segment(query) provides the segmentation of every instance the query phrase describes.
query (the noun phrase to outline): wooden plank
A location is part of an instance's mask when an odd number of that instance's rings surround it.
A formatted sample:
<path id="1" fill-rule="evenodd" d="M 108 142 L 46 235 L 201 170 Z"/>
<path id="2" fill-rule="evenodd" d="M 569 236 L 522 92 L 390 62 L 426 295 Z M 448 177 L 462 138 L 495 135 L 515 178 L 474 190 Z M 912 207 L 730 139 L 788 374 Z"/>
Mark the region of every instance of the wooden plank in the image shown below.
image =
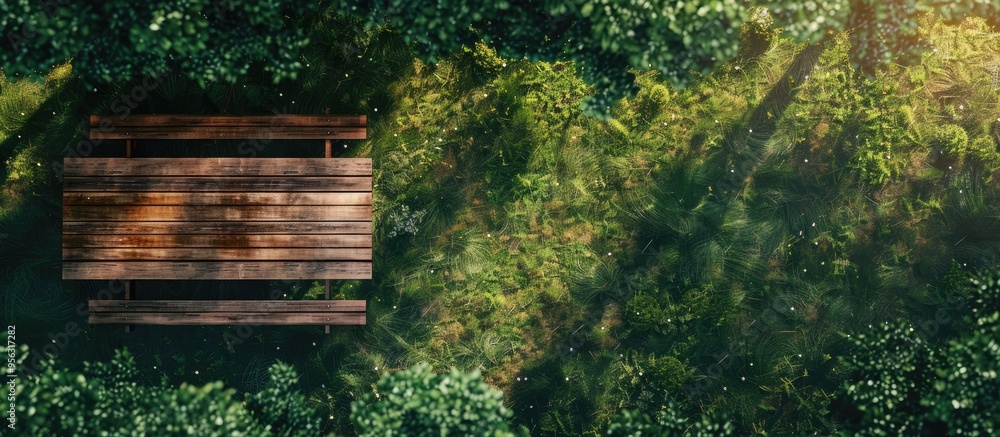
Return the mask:
<path id="1" fill-rule="evenodd" d="M 227 262 L 211 261 L 187 262 L 163 262 L 141 261 L 128 262 L 98 261 L 93 262 L 67 261 L 62 263 L 62 278 L 68 280 L 107 280 L 122 279 L 147 280 L 175 279 L 204 280 L 265 280 L 294 279 L 307 280 L 338 279 L 372 279 L 372 262 L 350 261 L 326 262 L 322 261 L 276 262 L 270 261 Z"/>
<path id="2" fill-rule="evenodd" d="M 142 139 L 169 140 L 195 140 L 200 139 L 215 140 L 238 139 L 289 139 L 312 140 L 330 139 L 343 140 L 364 140 L 368 137 L 366 127 L 305 127 L 285 126 L 263 127 L 223 127 L 201 126 L 179 126 L 165 127 L 122 127 L 107 131 L 91 129 L 90 134 L 90 139 L 117 140 Z"/>
<path id="3" fill-rule="evenodd" d="M 243 324 L 266 325 L 366 325 L 366 314 L 354 312 L 334 313 L 288 313 L 250 312 L 219 312 L 203 313 L 197 312 L 175 313 L 158 313 L 154 312 L 140 313 L 91 313 L 88 318 L 89 324 L 133 324 L 156 325 L 224 325 Z"/>
<path id="4" fill-rule="evenodd" d="M 219 177 L 64 177 L 63 192 L 103 192 L 114 191 L 137 192 L 172 191 L 189 192 L 215 192 L 219 191 L 236 192 L 257 192 L 261 191 L 284 192 L 306 191 L 319 192 L 372 192 L 372 177 L 231 177 L 221 176 Z"/>
<path id="5" fill-rule="evenodd" d="M 80 235 L 63 235 L 63 248 L 195 248 L 241 248 L 245 247 L 260 248 L 372 248 L 372 234 L 356 235 L 249 235 L 236 234 L 216 235 L 95 235 L 90 234 Z"/>
<path id="6" fill-rule="evenodd" d="M 332 313 L 341 312 L 366 312 L 366 300 L 129 300 L 93 300 L 88 302 L 90 312 L 208 312 L 267 312 L 271 313 L 294 312 Z"/>
<path id="7" fill-rule="evenodd" d="M 372 160 L 368 158 L 342 158 L 334 159 L 312 158 L 133 158 L 129 159 L 115 158 L 64 158 L 64 177 L 151 176 L 214 176 L 227 175 L 250 176 L 281 176 L 285 177 L 308 176 L 372 176 Z"/>
<path id="8" fill-rule="evenodd" d="M 90 115 L 90 127 L 100 130 L 103 123 L 106 129 L 116 128 L 150 126 L 172 127 L 177 126 L 229 127 L 265 127 L 276 126 L 299 127 L 311 127 L 366 126 L 367 118 L 365 114 L 337 115 L 291 114 L 243 115 L 223 114 L 195 115 L 189 114 L 130 114 L 125 116 L 119 115 Z"/>
<path id="9" fill-rule="evenodd" d="M 72 261 L 166 261 L 170 260 L 243 261 L 321 261 L 327 260 L 348 261 L 372 261 L 372 248 L 261 248 L 251 247 L 249 248 L 68 248 L 63 249 L 63 260 Z"/>
<path id="10" fill-rule="evenodd" d="M 149 192 L 144 193 L 132 192 L 69 192 L 63 194 L 63 205 L 73 206 L 78 205 L 104 206 L 125 205 L 244 205 L 248 206 L 259 205 L 372 205 L 372 193 L 357 193 L 349 192 L 327 193 L 207 193 Z"/>
<path id="11" fill-rule="evenodd" d="M 63 219 L 69 221 L 315 221 L 332 220 L 343 221 L 372 220 L 372 206 L 196 206 L 64 206 Z"/>
<path id="12" fill-rule="evenodd" d="M 63 236 L 83 234 L 125 235 L 132 234 L 161 235 L 237 235 L 319 235 L 372 234 L 372 223 L 368 221 L 347 222 L 343 221 L 297 222 L 169 222 L 160 221 L 140 222 L 91 222 L 63 221 Z"/>

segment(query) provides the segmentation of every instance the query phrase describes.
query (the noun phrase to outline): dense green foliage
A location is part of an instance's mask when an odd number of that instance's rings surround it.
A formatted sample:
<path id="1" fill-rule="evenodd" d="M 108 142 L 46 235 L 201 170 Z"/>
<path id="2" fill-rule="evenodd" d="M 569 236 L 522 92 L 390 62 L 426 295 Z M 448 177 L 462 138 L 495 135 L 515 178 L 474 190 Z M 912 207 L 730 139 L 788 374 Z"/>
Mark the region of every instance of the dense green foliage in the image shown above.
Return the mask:
<path id="1" fill-rule="evenodd" d="M 997 342 L 1000 317 L 1000 271 L 972 280 L 969 306 L 974 322 L 971 328 L 939 350 L 927 344 L 920 331 L 911 325 L 891 327 L 888 323 L 874 332 L 857 335 L 852 339 L 853 353 L 843 361 L 852 373 L 844 387 L 843 422 L 854 435 L 970 435 L 981 436 L 996 435 L 1000 426 L 1000 379 L 1000 346 Z"/>
<path id="2" fill-rule="evenodd" d="M 696 420 L 690 420 L 680 411 L 676 402 L 668 401 L 666 405 L 652 416 L 648 414 L 632 410 L 623 410 L 620 417 L 613 422 L 606 431 L 606 435 L 615 436 L 640 436 L 673 437 L 686 436 L 693 437 L 728 436 L 733 435 L 734 427 L 722 414 L 706 414 Z"/>
<path id="3" fill-rule="evenodd" d="M 732 0 L 646 1 L 614 2 L 585 0 L 516 2 L 500 1 L 439 1 L 427 4 L 396 0 L 340 0 L 332 2 L 333 9 L 361 16 L 370 28 L 385 24 L 399 30 L 405 40 L 414 43 L 421 58 L 431 63 L 483 40 L 503 57 L 550 62 L 572 60 L 581 68 L 584 80 L 596 87 L 597 94 L 585 101 L 588 114 L 607 116 L 611 104 L 623 97 L 631 97 L 636 90 L 631 69 L 660 71 L 665 79 L 676 86 L 686 85 L 737 54 L 739 30 L 744 23 L 764 22 L 768 27 L 773 19 L 795 40 L 818 42 L 831 30 L 851 29 L 855 45 L 853 60 L 870 72 L 883 63 L 907 56 L 916 40 L 916 22 L 919 14 L 929 11 L 943 11 L 947 19 L 958 22 L 969 16 L 987 17 L 1000 25 L 1000 8 L 986 0 L 976 0 L 960 6 L 941 0 L 911 0 L 890 2 L 867 0 L 834 0 L 820 1 L 758 0 L 749 2 Z"/>
<path id="4" fill-rule="evenodd" d="M 175 387 L 142 384 L 134 359 L 126 352 L 118 352 L 110 362 L 86 363 L 82 371 L 59 369 L 51 363 L 36 374 L 18 380 L 21 402 L 17 408 L 18 426 L 25 434 L 40 436 L 63 435 L 148 435 L 268 436 L 268 428 L 254 421 L 250 414 L 234 396 L 233 390 L 224 389 L 221 382 L 211 383 L 200 387 L 186 384 Z"/>
<path id="5" fill-rule="evenodd" d="M 850 12 L 846 21 L 846 29 L 850 29 L 853 47 L 853 59 L 864 70 L 871 73 L 889 63 L 902 63 L 909 64 L 921 54 L 913 48 L 919 47 L 918 27 L 919 17 L 928 12 L 932 12 L 952 23 L 959 23 L 969 17 L 978 17 L 986 19 L 993 26 L 1000 26 L 1000 7 L 992 0 L 976 0 L 956 2 L 949 0 L 906 0 L 900 1 L 852 0 L 850 7 Z"/>
<path id="6" fill-rule="evenodd" d="M 269 380 L 262 391 L 248 396 L 245 404 L 257 421 L 267 426 L 272 435 L 283 436 L 313 436 L 319 434 L 320 426 L 319 416 L 313 407 L 297 389 L 298 377 L 297 373 L 292 366 L 279 361 L 269 368 Z"/>
<path id="7" fill-rule="evenodd" d="M 680 91 L 660 72 L 636 69 L 635 96 L 615 102 L 604 121 L 584 116 L 580 103 L 593 91 L 574 63 L 503 57 L 486 44 L 475 44 L 430 64 L 414 58 L 400 31 L 379 27 L 364 31 L 363 23 L 325 10 L 306 26 L 311 44 L 303 50 L 299 77 L 275 87 L 271 79 L 250 75 L 231 84 L 168 76 L 148 90 L 142 80 L 114 82 L 95 91 L 61 64 L 43 82 L 0 80 L 0 158 L 4 183 L 0 203 L 3 308 L 36 354 L 51 350 L 70 365 L 110 359 L 117 344 L 129 345 L 141 374 L 199 388 L 218 378 L 243 393 L 273 392 L 269 364 L 282 359 L 300 372 L 302 396 L 273 394 L 282 406 L 247 397 L 249 420 L 281 428 L 304 422 L 286 406 L 308 404 L 322 420 L 322 432 L 358 432 L 350 411 L 388 410 L 391 385 L 379 384 L 383 371 L 429 363 L 413 372 L 438 382 L 448 369 L 479 370 L 486 385 L 501 391 L 512 425 L 536 434 L 626 433 L 664 421 L 747 434 L 833 435 L 850 420 L 870 420 L 873 435 L 889 413 L 887 425 L 973 430 L 994 405 L 992 328 L 959 302 L 993 301 L 964 287 L 966 275 L 996 267 L 1000 256 L 998 36 L 985 19 L 955 25 L 927 17 L 914 33 L 924 50 L 908 65 L 885 66 L 867 74 L 852 63 L 852 38 L 840 32 L 806 44 L 783 38 L 759 21 L 744 26 L 745 43 L 734 57 Z M 120 144 L 81 144 L 88 114 L 110 112 L 137 89 L 147 89 L 131 110 L 136 113 L 363 113 L 369 116 L 369 141 L 337 144 L 341 156 L 371 157 L 374 167 L 374 280 L 336 282 L 332 296 L 368 300 L 368 326 L 337 329 L 330 337 L 302 327 L 137 327 L 135 334 L 86 325 L 76 305 L 113 285 L 58 281 L 61 157 L 118 154 Z M 166 145 L 152 141 L 138 151 L 149 156 L 321 156 L 321 144 L 182 143 Z M 190 285 L 201 298 L 316 298 L 324 293 L 318 283 L 279 282 Z M 142 289 L 151 296 L 185 296 L 176 283 L 151 281 Z M 835 394 L 862 376 L 856 399 L 881 401 L 862 408 Z M 225 407 L 232 398 L 211 391 L 212 398 Z M 926 404 L 900 392 L 926 393 Z"/>
<path id="8" fill-rule="evenodd" d="M 503 404 L 503 395 L 483 382 L 478 372 L 466 373 L 454 368 L 449 373 L 435 374 L 427 363 L 420 363 L 407 369 L 384 374 L 380 379 L 375 392 L 352 403 L 352 421 L 360 436 L 382 436 L 397 435 L 410 436 L 471 435 L 494 436 L 513 435 L 506 422 L 512 414 Z"/>
<path id="9" fill-rule="evenodd" d="M 29 435 L 171 435 L 240 436 L 267 435 L 290 436 L 313 436 L 319 434 L 320 418 L 296 387 L 298 377 L 295 371 L 285 363 L 277 362 L 270 369 L 270 379 L 262 391 L 248 396 L 247 402 L 240 402 L 233 389 L 225 389 L 222 382 L 212 382 L 200 387 L 183 383 L 178 387 L 167 386 L 164 381 L 144 382 L 133 356 L 126 351 L 117 351 L 113 359 L 107 362 L 84 363 L 83 371 L 56 368 L 53 361 L 46 362 L 38 372 L 18 379 L 20 403 L 17 407 L 17 428 Z"/>
<path id="10" fill-rule="evenodd" d="M 250 73 L 263 71 L 277 81 L 294 77 L 302 67 L 299 57 L 301 48 L 309 42 L 302 29 L 289 23 L 289 16 L 296 17 L 312 9 L 308 2 L 288 1 L 232 1 L 188 0 L 175 2 L 161 1 L 118 1 L 12 0 L 0 3 L 0 33 L 3 37 L 0 63 L 8 76 L 27 76 L 72 59 L 79 77 L 91 84 L 101 84 L 144 76 L 165 75 L 178 70 L 188 77 L 201 83 L 216 81 L 232 82 Z"/>
<path id="11" fill-rule="evenodd" d="M 617 2 L 578 1 L 498 2 L 437 1 L 433 5 L 395 0 L 335 0 L 321 3 L 320 14 L 313 13 L 315 5 L 301 2 L 253 2 L 217 1 L 83 2 L 18 0 L 0 5 L 0 32 L 10 50 L 0 51 L 0 61 L 9 76 L 27 76 L 73 58 L 79 77 L 92 84 L 179 72 L 203 85 L 212 81 L 235 82 L 240 76 L 265 74 L 277 81 L 294 78 L 303 67 L 301 51 L 310 42 L 305 33 L 311 23 L 328 13 L 358 15 L 370 30 L 385 24 L 398 31 L 424 61 L 434 63 L 483 40 L 505 58 L 527 58 L 533 61 L 575 61 L 586 80 L 597 92 L 585 101 L 588 113 L 605 116 L 617 99 L 635 94 L 633 69 L 660 71 L 674 86 L 686 85 L 737 54 L 739 30 L 744 23 L 778 23 L 792 39 L 816 43 L 830 30 L 852 29 L 854 61 L 869 71 L 886 62 L 905 61 L 917 39 L 915 22 L 921 13 L 935 10 L 954 23 L 970 16 L 986 17 L 992 24 L 1000 24 L 1000 9 L 985 0 L 976 0 L 959 6 L 943 0 L 914 0 L 895 2 L 833 0 L 807 3 L 785 0 L 717 0 Z"/>
<path id="12" fill-rule="evenodd" d="M 505 58 L 527 57 L 531 60 L 574 60 L 581 66 L 585 80 L 598 86 L 602 94 L 593 104 L 601 114 L 608 112 L 606 106 L 635 90 L 628 68 L 652 68 L 660 71 L 677 83 L 687 83 L 689 70 L 707 74 L 717 59 L 727 59 L 736 53 L 736 31 L 747 16 L 744 6 L 736 0 L 698 0 L 683 2 L 656 0 L 642 2 L 556 1 L 523 2 L 491 1 L 439 1 L 432 5 L 395 0 L 356 1 L 344 0 L 335 3 L 339 10 L 361 15 L 372 27 L 386 22 L 399 30 L 406 40 L 417 43 L 418 53 L 431 63 L 483 40 Z"/>

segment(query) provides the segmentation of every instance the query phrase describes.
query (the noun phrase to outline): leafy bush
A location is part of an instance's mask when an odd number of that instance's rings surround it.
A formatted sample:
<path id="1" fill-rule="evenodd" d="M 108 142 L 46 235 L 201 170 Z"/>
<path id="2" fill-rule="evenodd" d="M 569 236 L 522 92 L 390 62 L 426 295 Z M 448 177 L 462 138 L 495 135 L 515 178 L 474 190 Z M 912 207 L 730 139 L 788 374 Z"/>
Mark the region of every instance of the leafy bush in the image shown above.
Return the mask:
<path id="1" fill-rule="evenodd" d="M 246 405 L 253 415 L 257 422 L 268 425 L 272 435 L 285 436 L 313 436 L 318 434 L 320 429 L 320 418 L 315 409 L 308 403 L 306 399 L 295 387 L 298 382 L 298 375 L 294 368 L 288 364 L 279 361 L 271 366 L 268 370 L 270 378 L 262 391 L 248 396 Z"/>
<path id="2" fill-rule="evenodd" d="M 503 404 L 503 398 L 500 392 L 491 388 L 483 382 L 478 371 L 467 373 L 454 368 L 447 374 L 435 374 L 428 363 L 420 363 L 407 369 L 384 374 L 378 383 L 375 393 L 366 395 L 352 404 L 352 420 L 359 435 L 365 436 L 404 435 L 424 436 L 439 435 L 513 435 L 506 421 L 512 414 Z"/>
<path id="3" fill-rule="evenodd" d="M 954 156 L 959 157 L 964 156 L 968 150 L 969 142 L 968 135 L 962 127 L 952 124 L 947 124 L 939 126 L 930 134 L 929 139 L 930 144 L 933 149 L 944 151 Z"/>
<path id="4" fill-rule="evenodd" d="M 717 412 L 713 412 L 694 418 L 689 417 L 683 412 L 675 401 L 669 400 L 661 410 L 652 415 L 633 410 L 623 410 L 619 418 L 608 427 L 605 435 L 614 436 L 641 436 L 674 437 L 684 436 L 695 437 L 710 437 L 734 435 L 735 428 L 731 422 L 721 414 Z"/>
<path id="5" fill-rule="evenodd" d="M 969 305 L 976 315 L 976 324 L 970 332 L 948 342 L 945 348 L 936 351 L 928 345 L 911 324 L 879 325 L 873 333 L 860 334 L 853 338 L 854 354 L 842 360 L 852 373 L 842 392 L 844 408 L 838 411 L 851 431 L 864 435 L 969 435 L 980 436 L 995 435 L 1000 424 L 1000 345 L 996 340 L 1000 332 L 1000 271 L 981 275 L 973 281 Z"/>
<path id="6" fill-rule="evenodd" d="M 292 1 L 253 1 L 249 2 L 197 0 L 132 2 L 128 1 L 46 1 L 14 0 L 0 3 L 0 20 L 4 25 L 3 34 L 14 50 L 0 50 L 0 62 L 8 76 L 27 76 L 73 58 L 78 75 L 89 83 L 106 83 L 138 77 L 165 75 L 178 67 L 185 76 L 201 84 L 218 81 L 233 82 L 249 73 L 251 63 L 257 63 L 277 81 L 294 77 L 302 67 L 298 52 L 309 42 L 303 29 L 294 27 L 288 17 L 300 16 L 311 9 L 310 4 Z"/>
<path id="7" fill-rule="evenodd" d="M 853 431 L 870 435 L 920 434 L 923 427 L 921 416 L 924 409 L 920 402 L 920 393 L 924 386 L 933 376 L 930 366 L 935 359 L 930 347 L 910 324 L 881 324 L 873 326 L 870 331 L 853 335 L 851 341 L 854 347 L 854 353 L 842 359 L 851 375 L 844 387 L 849 413 L 845 413 L 843 422 Z"/>
<path id="8" fill-rule="evenodd" d="M 151 435 L 177 434 L 215 436 L 269 436 L 268 427 L 257 422 L 235 397 L 233 389 L 225 389 L 220 381 L 200 387 L 184 384 L 177 387 L 169 387 L 161 384 L 149 386 L 138 382 L 139 373 L 132 355 L 119 349 L 111 361 L 86 364 L 80 372 L 57 368 L 50 360 L 39 373 L 18 379 L 17 427 L 30 435 L 46 436 L 55 435 L 80 435 L 85 436 L 146 434 Z"/>
<path id="9" fill-rule="evenodd" d="M 971 280 L 971 300 L 970 305 L 976 317 L 976 323 L 979 325 L 985 325 L 995 321 L 993 315 L 1000 312 L 1000 271 L 995 271 L 982 274 Z"/>

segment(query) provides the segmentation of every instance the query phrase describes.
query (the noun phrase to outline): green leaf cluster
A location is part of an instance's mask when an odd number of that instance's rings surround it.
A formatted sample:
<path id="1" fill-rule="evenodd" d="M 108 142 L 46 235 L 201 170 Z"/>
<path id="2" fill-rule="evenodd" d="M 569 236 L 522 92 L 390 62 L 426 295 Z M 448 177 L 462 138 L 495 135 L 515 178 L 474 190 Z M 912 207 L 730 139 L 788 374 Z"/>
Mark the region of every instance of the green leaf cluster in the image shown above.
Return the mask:
<path id="1" fill-rule="evenodd" d="M 375 393 L 366 395 L 352 404 L 352 420 L 359 435 L 365 436 L 400 435 L 428 436 L 435 435 L 471 435 L 494 436 L 513 435 L 507 423 L 512 413 L 503 404 L 503 394 L 483 383 L 478 371 L 469 373 L 453 368 L 447 373 L 435 374 L 427 363 L 420 363 L 407 369 L 385 373 L 379 381 Z"/>
<path id="2" fill-rule="evenodd" d="M 259 436 L 269 435 L 267 426 L 257 422 L 237 398 L 233 390 L 224 388 L 222 382 L 213 382 L 200 387 L 187 384 L 171 387 L 161 384 L 148 385 L 142 382 L 133 357 L 126 351 L 118 350 L 112 360 L 87 364 L 82 371 L 59 369 L 51 362 L 36 374 L 19 378 L 18 385 L 17 426 L 30 435 L 45 436 L 55 435 L 116 436 L 148 434 L 155 435 Z"/>
<path id="3" fill-rule="evenodd" d="M 927 343 L 912 325 L 886 323 L 875 330 L 854 336 L 851 340 L 855 353 L 843 360 L 852 373 L 842 392 L 844 408 L 839 411 L 851 431 L 866 435 L 913 435 L 936 434 L 984 436 L 995 434 L 1000 426 L 1000 407 L 996 406 L 1000 398 L 1000 347 L 996 339 L 1000 332 L 997 322 L 1000 318 L 1000 273 L 995 271 L 980 275 L 972 281 L 969 305 L 976 321 L 971 330 L 948 342 L 945 347 L 938 349 Z"/>
<path id="4" fill-rule="evenodd" d="M 262 72 L 276 81 L 294 78 L 302 66 L 299 54 L 309 41 L 304 29 L 293 24 L 299 17 L 313 9 L 312 4 L 292 1 L 187 0 L 138 2 L 128 1 L 44 1 L 14 0 L 0 4 L 0 17 L 6 48 L 0 52 L 0 63 L 8 76 L 30 76 L 72 59 L 78 76 L 91 85 L 102 84 L 144 76 L 157 77 L 177 71 L 202 85 L 212 82 L 232 82 L 253 72 Z"/>

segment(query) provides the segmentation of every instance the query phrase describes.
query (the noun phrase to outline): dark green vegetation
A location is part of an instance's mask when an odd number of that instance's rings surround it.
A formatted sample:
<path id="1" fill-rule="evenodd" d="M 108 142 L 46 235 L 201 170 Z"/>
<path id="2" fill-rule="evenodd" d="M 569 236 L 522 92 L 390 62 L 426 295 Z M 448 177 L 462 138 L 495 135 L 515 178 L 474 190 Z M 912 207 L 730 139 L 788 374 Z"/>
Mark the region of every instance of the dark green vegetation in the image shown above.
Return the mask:
<path id="1" fill-rule="evenodd" d="M 680 91 L 658 72 L 636 71 L 635 96 L 615 103 L 606 122 L 582 115 L 581 102 L 591 91 L 574 63 L 502 58 L 484 44 L 467 47 L 433 65 L 415 60 L 399 33 L 327 14 L 310 21 L 299 77 L 277 86 L 265 71 L 202 85 L 179 74 L 156 81 L 119 81 L 92 91 L 64 65 L 53 69 L 44 83 L 0 80 L 0 153 L 4 174 L 0 223 L 4 320 L 15 322 L 33 357 L 48 350 L 75 373 L 84 361 L 109 361 L 123 344 L 134 351 L 138 374 L 165 397 L 218 380 L 248 396 L 247 412 L 232 411 L 233 419 L 281 430 L 311 422 L 283 405 L 309 404 L 326 432 L 364 432 L 359 417 L 377 417 L 382 401 L 352 416 L 352 408 L 418 378 L 439 379 L 421 367 L 387 378 L 383 373 L 427 362 L 434 369 L 479 370 L 485 383 L 503 392 L 511 431 L 524 426 L 532 434 L 624 434 L 663 422 L 692 434 L 813 434 L 894 431 L 907 422 L 914 434 L 979 430 L 984 435 L 996 404 L 995 291 L 975 295 L 965 283 L 969 274 L 998 267 L 1000 232 L 1000 151 L 1000 34 L 981 18 L 950 25 L 928 18 L 915 31 L 921 50 L 908 65 L 883 66 L 867 74 L 852 65 L 852 38 L 838 33 L 808 44 L 778 37 L 759 21 L 746 26 L 740 54 Z M 59 281 L 59 163 L 63 156 L 121 154 L 121 145 L 80 143 L 89 113 L 123 112 L 127 106 L 137 113 L 295 113 L 368 113 L 370 141 L 337 145 L 343 156 L 371 156 L 375 170 L 375 280 L 337 283 L 334 296 L 369 300 L 369 326 L 324 335 L 309 328 L 137 328 L 134 333 L 86 326 L 75 309 L 82 300 L 118 286 Z M 147 145 L 139 156 L 320 156 L 319 144 L 189 142 Z M 316 297 L 323 291 L 311 283 L 229 284 L 149 281 L 148 295 Z M 274 390 L 268 384 L 290 385 L 293 375 L 267 370 L 279 358 L 301 374 L 296 392 Z M 242 396 L 211 387 L 204 396 L 224 407 Z M 489 399 L 489 390 L 462 375 L 469 393 Z M 32 405 L 31 384 L 22 384 L 21 405 Z M 507 417 L 484 404 L 480 417 Z"/>
<path id="2" fill-rule="evenodd" d="M 632 97 L 637 90 L 632 69 L 657 70 L 674 86 L 684 86 L 737 55 L 738 37 L 743 23 L 770 23 L 772 16 L 788 36 L 800 42 L 815 42 L 827 37 L 828 32 L 851 28 L 857 55 L 852 59 L 870 73 L 884 62 L 908 62 L 909 49 L 916 41 L 916 19 L 922 12 L 935 11 L 954 23 L 969 15 L 985 17 L 993 24 L 1000 23 L 1000 15 L 990 1 L 912 0 L 889 2 L 873 0 L 829 0 L 805 3 L 795 0 L 650 0 L 623 2 L 545 0 L 526 2 L 456 0 L 429 2 L 394 0 L 328 0 L 319 2 L 275 1 L 196 0 L 180 2 L 120 1 L 14 0 L 0 4 L 0 33 L 4 38 L 0 61 L 9 76 L 30 76 L 73 58 L 78 77 L 93 85 L 179 71 L 203 86 L 209 82 L 236 83 L 241 76 L 264 74 L 275 80 L 294 79 L 305 66 L 300 55 L 309 40 L 307 35 L 326 10 L 356 16 L 370 32 L 387 25 L 396 30 L 423 61 L 433 64 L 483 40 L 502 57 L 552 62 L 572 59 L 587 83 L 595 86 L 595 92 L 584 101 L 586 113 L 607 117 L 612 105 L 623 97 Z"/>
<path id="3" fill-rule="evenodd" d="M 20 407 L 16 426 L 27 435 L 185 435 L 223 436 L 234 435 L 263 436 L 270 435 L 293 436 L 310 436 L 319 433 L 320 419 L 295 387 L 297 376 L 294 370 L 279 361 L 270 368 L 270 378 L 265 388 L 259 393 L 247 396 L 247 401 L 241 403 L 232 389 L 225 389 L 220 381 L 199 386 L 185 384 L 175 387 L 167 387 L 164 381 L 150 381 L 141 374 L 129 352 L 118 351 L 110 362 L 84 363 L 82 371 L 59 369 L 51 362 L 44 363 L 36 374 L 18 380 L 24 390 L 22 399 L 30 399 L 31 405 Z"/>
<path id="4" fill-rule="evenodd" d="M 304 30 L 285 22 L 314 9 L 310 2 L 282 1 L 191 0 L 182 2 L 130 1 L 11 0 L 0 3 L 0 24 L 3 38 L 0 62 L 8 76 L 27 76 L 72 59 L 83 80 L 93 85 L 136 78 L 168 74 L 179 68 L 189 78 L 202 83 L 219 81 L 232 82 L 249 73 L 252 62 L 257 70 L 271 74 L 275 80 L 294 78 L 302 66 L 299 57 L 300 49 L 308 43 Z"/>
<path id="5" fill-rule="evenodd" d="M 400 435 L 407 436 L 464 435 L 491 436 L 512 435 L 507 423 L 512 413 L 503 405 L 503 394 L 483 383 L 478 371 L 471 374 L 452 368 L 449 373 L 435 374 L 427 363 L 419 363 L 405 370 L 387 374 L 380 379 L 374 392 L 352 403 L 352 420 L 359 435 L 372 436 Z"/>
<path id="6" fill-rule="evenodd" d="M 908 435 L 965 435 L 984 436 L 995 435 L 1000 429 L 1000 384 L 996 381 L 1000 366 L 1000 304 L 1000 273 L 994 273 L 975 278 L 967 289 L 973 327 L 939 347 L 930 346 L 913 325 L 887 323 L 852 339 L 854 350 L 845 362 L 851 373 L 841 400 L 844 423 L 855 433 L 866 435 L 895 435 L 901 432 Z"/>

